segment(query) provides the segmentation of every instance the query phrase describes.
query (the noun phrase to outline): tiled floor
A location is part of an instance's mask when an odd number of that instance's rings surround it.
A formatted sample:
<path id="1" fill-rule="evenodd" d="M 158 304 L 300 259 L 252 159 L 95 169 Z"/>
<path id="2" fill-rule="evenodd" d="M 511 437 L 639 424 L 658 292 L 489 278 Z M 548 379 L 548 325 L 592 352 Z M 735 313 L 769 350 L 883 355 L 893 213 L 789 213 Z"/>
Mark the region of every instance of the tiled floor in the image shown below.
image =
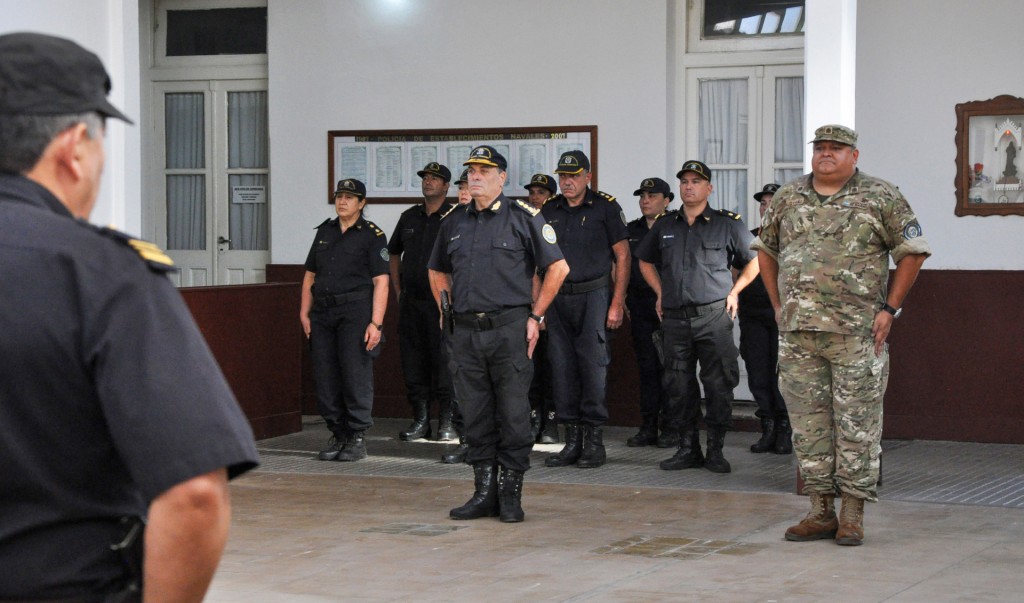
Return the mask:
<path id="1" fill-rule="evenodd" d="M 524 490 L 525 523 L 505 525 L 492 518 L 459 523 L 447 519 L 447 509 L 462 504 L 473 491 L 469 467 L 441 465 L 436 459 L 445 446 L 426 442 L 404 443 L 391 440 L 400 423 L 381 421 L 368 442 L 370 459 L 351 464 L 314 461 L 310 453 L 327 441 L 322 426 L 309 423 L 303 433 L 260 442 L 264 467 L 233 482 L 234 526 L 208 602 L 445 601 L 604 601 L 627 602 L 688 601 L 754 602 L 759 601 L 1024 601 L 1024 514 L 1020 493 L 1024 447 L 910 442 L 888 443 L 881 503 L 866 506 L 867 543 L 861 547 L 840 547 L 831 542 L 789 543 L 781 538 L 786 527 L 807 513 L 807 500 L 792 493 L 793 469 L 791 458 L 747 453 L 754 434 L 729 434 L 726 452 L 735 472 L 724 476 L 701 470 L 662 472 L 652 465 L 672 451 L 626 448 L 621 443 L 631 430 L 608 429 L 609 465 L 591 470 L 542 468 L 543 451 L 535 450 Z M 936 499 L 958 503 L 911 502 Z"/>

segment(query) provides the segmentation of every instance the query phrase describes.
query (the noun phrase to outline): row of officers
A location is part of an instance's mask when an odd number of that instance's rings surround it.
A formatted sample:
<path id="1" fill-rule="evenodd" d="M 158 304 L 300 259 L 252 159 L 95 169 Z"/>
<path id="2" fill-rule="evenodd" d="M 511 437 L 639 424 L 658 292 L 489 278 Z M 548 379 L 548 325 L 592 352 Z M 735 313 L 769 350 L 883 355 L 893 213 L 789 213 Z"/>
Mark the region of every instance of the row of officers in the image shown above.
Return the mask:
<path id="1" fill-rule="evenodd" d="M 333 434 L 320 460 L 357 461 L 367 456 L 364 433 L 372 425 L 373 359 L 379 355 L 389 282 L 399 301 L 399 350 L 413 420 L 399 439 L 460 440 L 441 460 L 474 466 L 474 497 L 449 513 L 454 520 L 499 515 L 503 522 L 522 521 L 521 485 L 534 442 L 565 444 L 545 461 L 547 467 L 597 468 L 607 462 L 602 430 L 608 418 L 606 391 L 611 335 L 628 313 L 640 376 L 641 429 L 626 444 L 678 449 L 659 466 L 666 471 L 702 467 L 719 474 L 732 471 L 723 454 L 724 437 L 730 428 L 733 391 L 739 380 L 737 356 L 743 354 L 763 431 L 751 452 L 791 453 L 791 427 L 776 375 L 778 331 L 772 306 L 758 274 L 757 252 L 749 248 L 756 231 L 748 231 L 735 213 L 710 208 L 711 170 L 701 161 L 686 161 L 677 174 L 682 208 L 669 210 L 674 194 L 662 178 L 645 178 L 635 192 L 643 216 L 629 223 L 615 197 L 592 189 L 589 158 L 578 149 L 561 154 L 554 178 L 537 173 L 526 186 L 528 202 L 504 196 L 507 160 L 491 146 L 475 147 L 458 181 L 458 204 L 447 201 L 452 175 L 448 167 L 432 161 L 419 172 L 424 201 L 403 212 L 390 239 L 364 216 L 366 186 L 357 179 L 339 180 L 335 194 L 336 217 L 319 225 L 305 264 L 300 319 L 313 355 L 318 409 Z M 771 183 L 753 197 L 765 208 L 779 186 Z M 741 349 L 734 346 L 733 323 L 739 315 Z M 702 450 L 697 427 L 702 418 L 708 433 Z M 437 431 L 431 431 L 431 404 L 437 402 Z"/>

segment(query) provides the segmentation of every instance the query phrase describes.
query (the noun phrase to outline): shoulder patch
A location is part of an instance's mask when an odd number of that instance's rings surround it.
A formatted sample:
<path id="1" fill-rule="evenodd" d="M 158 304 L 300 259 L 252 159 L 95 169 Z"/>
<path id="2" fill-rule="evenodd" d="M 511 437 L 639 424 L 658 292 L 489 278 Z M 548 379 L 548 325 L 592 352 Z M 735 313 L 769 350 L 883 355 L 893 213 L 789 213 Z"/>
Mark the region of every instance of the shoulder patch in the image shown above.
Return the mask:
<path id="1" fill-rule="evenodd" d="M 602 191 L 596 191 L 598 195 L 599 195 L 605 198 L 606 200 L 611 201 L 616 201 L 615 197 L 606 193 Z"/>
<path id="2" fill-rule="evenodd" d="M 516 199 L 515 202 L 516 205 L 528 213 L 532 216 L 538 215 L 540 211 L 528 203 L 520 199 Z"/>
<path id="3" fill-rule="evenodd" d="M 719 209 L 715 211 L 724 217 L 730 218 L 734 220 L 740 220 L 742 215 L 723 209 Z"/>
<path id="4" fill-rule="evenodd" d="M 317 229 L 322 228 L 330 223 L 332 219 L 328 218 L 314 228 Z"/>
<path id="5" fill-rule="evenodd" d="M 151 269 L 157 272 L 173 272 L 179 270 L 174 265 L 173 261 L 166 253 L 153 243 L 134 238 L 127 234 L 108 227 L 100 227 L 92 226 L 100 233 L 129 247 L 139 255 Z"/>

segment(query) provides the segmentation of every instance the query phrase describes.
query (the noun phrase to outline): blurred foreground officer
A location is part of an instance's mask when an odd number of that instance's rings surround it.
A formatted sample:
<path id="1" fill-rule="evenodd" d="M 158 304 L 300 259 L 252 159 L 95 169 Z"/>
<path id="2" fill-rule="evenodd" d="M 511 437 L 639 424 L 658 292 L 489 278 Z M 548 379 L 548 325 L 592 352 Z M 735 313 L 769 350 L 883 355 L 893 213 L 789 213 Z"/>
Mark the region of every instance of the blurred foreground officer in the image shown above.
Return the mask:
<path id="1" fill-rule="evenodd" d="M 300 320 L 305 334 L 310 341 L 319 412 L 333 435 L 326 448 L 319 453 L 318 460 L 359 461 L 367 456 L 364 434 L 372 425 L 373 381 L 373 361 L 380 353 L 381 336 L 388 298 L 389 260 L 384 233 L 374 224 L 364 219 L 362 213 L 366 203 L 364 183 L 354 179 L 345 179 L 338 182 L 335 194 L 336 218 L 321 223 L 307 257 L 301 295 Z"/>
<path id="2" fill-rule="evenodd" d="M 537 211 L 524 202 L 510 200 L 502 194 L 507 168 L 506 159 L 490 146 L 475 147 L 467 161 L 473 203 L 461 207 L 443 222 L 429 265 L 431 282 L 440 307 L 442 291 L 452 294 L 453 315 L 444 326 L 452 329 L 452 374 L 465 424 L 465 437 L 469 447 L 467 461 L 474 466 L 475 493 L 465 505 L 450 510 L 451 519 L 470 519 L 499 515 L 502 522 L 523 521 L 521 498 L 524 472 L 529 468 L 529 454 L 534 443 L 530 433 L 528 392 L 533 372 L 532 355 L 544 313 L 569 269 L 560 252 L 553 229 L 545 224 Z M 548 269 L 536 301 L 532 301 L 532 286 L 537 267 Z"/>
<path id="3" fill-rule="evenodd" d="M 600 467 L 607 461 L 602 429 L 608 418 L 606 399 L 607 369 L 610 359 L 608 331 L 620 327 L 623 318 L 625 294 L 629 279 L 630 255 L 625 218 L 621 208 L 613 196 L 591 190 L 590 161 L 582 151 L 575 150 L 563 153 L 556 168 L 562 193 L 545 202 L 542 216 L 554 230 L 571 271 L 553 304 L 548 325 L 550 358 L 558 420 L 565 425 L 565 445 L 560 452 L 544 459 L 547 467 L 575 466 L 582 468 Z"/>
<path id="4" fill-rule="evenodd" d="M 399 433 L 399 439 L 407 441 L 431 437 L 430 414 L 431 399 L 436 399 L 439 405 L 437 438 L 440 442 L 454 440 L 456 435 L 452 422 L 452 392 L 447 367 L 442 357 L 439 325 L 440 316 L 429 286 L 427 265 L 442 219 L 456 206 L 446 200 L 451 174 L 447 167 L 436 162 L 430 162 L 416 174 L 421 178 L 422 202 L 402 212 L 388 245 L 392 286 L 399 301 L 398 327 L 401 363 L 407 394 L 413 413 L 413 421 L 407 429 Z"/>
<path id="5" fill-rule="evenodd" d="M 753 243 L 764 269 L 763 280 L 776 312 L 780 331 L 780 384 L 792 417 L 794 450 L 813 510 L 798 524 L 786 530 L 786 540 L 801 541 L 833 538 L 839 545 L 860 545 L 863 541 L 863 501 L 876 501 L 884 396 L 888 374 L 887 336 L 930 250 L 913 211 L 896 186 L 858 171 L 857 132 L 840 124 L 818 127 L 813 140 L 812 172 L 780 187 L 765 214 L 759 238 Z M 836 491 L 841 491 L 842 507 L 838 521 L 833 508 Z M 897 266 L 888 288 L 890 255 Z"/>
<path id="6" fill-rule="evenodd" d="M 560 439 L 557 425 L 551 368 L 548 356 L 548 335 L 546 327 L 542 323 L 540 333 L 533 357 L 535 370 L 530 389 L 531 417 L 531 427 L 536 442 L 546 444 L 558 443 Z M 528 191 L 528 201 L 534 209 L 541 210 L 545 202 L 557 193 L 557 185 L 552 177 L 546 174 L 540 173 L 532 175 L 530 182 L 523 187 Z"/>
<path id="7" fill-rule="evenodd" d="M 733 390 L 739 379 L 738 353 L 733 340 L 733 325 L 738 303 L 738 294 L 758 273 L 757 256 L 748 248 L 753 238 L 735 213 L 710 208 L 708 199 L 712 192 L 711 171 L 703 162 L 686 161 L 678 173 L 682 209 L 674 214 L 656 222 L 637 250 L 642 274 L 658 296 L 656 307 L 663 320 L 664 337 L 665 381 L 671 408 L 681 426 L 680 446 L 675 456 L 659 464 L 664 471 L 703 467 L 715 473 L 728 473 L 732 468 L 723 453 L 725 432 L 731 428 Z M 700 412 L 700 398 L 693 396 L 697 362 L 701 367 L 700 377 L 706 396 L 707 458 L 701 453 L 697 423 Z M 731 267 L 741 271 L 734 283 Z"/>
<path id="8" fill-rule="evenodd" d="M 748 374 L 748 385 L 758 407 L 756 415 L 760 420 L 763 435 L 749 450 L 754 453 L 772 452 L 778 454 L 792 454 L 792 432 L 784 398 L 779 390 L 778 367 L 778 327 L 771 301 L 759 274 L 739 295 L 740 354 L 744 360 Z M 753 195 L 759 204 L 759 216 L 763 216 L 780 185 L 772 183 L 764 186 L 763 190 Z M 760 227 L 751 230 L 752 236 L 758 236 Z"/>
<path id="9" fill-rule="evenodd" d="M 0 595 L 1 601 L 151 601 L 202 601 L 226 541 L 231 516 L 227 480 L 255 466 L 258 460 L 250 428 L 182 299 L 169 280 L 170 260 L 156 247 L 86 221 L 94 205 L 104 161 L 104 118 L 128 119 L 105 99 L 111 83 L 98 57 L 70 41 L 45 35 L 20 33 L 0 36 L 0 280 L 5 286 L 0 301 L 0 509 Z"/>

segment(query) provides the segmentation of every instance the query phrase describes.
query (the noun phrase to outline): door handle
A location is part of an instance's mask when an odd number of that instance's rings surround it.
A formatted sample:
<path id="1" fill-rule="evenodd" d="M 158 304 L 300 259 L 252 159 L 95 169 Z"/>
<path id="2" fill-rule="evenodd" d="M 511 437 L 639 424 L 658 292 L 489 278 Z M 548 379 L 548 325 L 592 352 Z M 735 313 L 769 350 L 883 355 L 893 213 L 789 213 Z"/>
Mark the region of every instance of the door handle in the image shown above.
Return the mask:
<path id="1" fill-rule="evenodd" d="M 226 244 L 230 244 L 231 240 L 226 238 L 223 236 L 218 236 L 218 238 L 217 242 L 219 245 Z"/>

